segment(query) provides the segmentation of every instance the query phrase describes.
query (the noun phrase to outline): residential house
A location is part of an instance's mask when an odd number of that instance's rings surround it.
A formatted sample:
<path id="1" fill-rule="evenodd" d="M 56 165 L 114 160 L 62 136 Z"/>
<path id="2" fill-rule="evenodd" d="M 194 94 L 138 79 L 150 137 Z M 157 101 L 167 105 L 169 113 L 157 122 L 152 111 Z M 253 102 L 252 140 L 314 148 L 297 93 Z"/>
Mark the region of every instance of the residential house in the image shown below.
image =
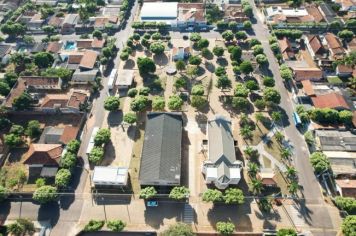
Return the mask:
<path id="1" fill-rule="evenodd" d="M 282 55 L 284 60 L 291 60 L 295 59 L 295 54 L 288 39 L 285 36 L 283 39 L 279 39 L 278 42 L 280 49 Z"/>
<path id="2" fill-rule="evenodd" d="M 93 17 L 89 19 L 90 21 L 90 25 L 92 25 L 95 31 L 96 30 L 105 30 L 106 27 L 110 25 L 113 29 L 118 29 L 119 25 L 119 20 L 117 16 L 113 16 L 107 17 L 103 16 L 105 17 Z"/>
<path id="3" fill-rule="evenodd" d="M 26 25 L 28 30 L 33 31 L 41 31 L 42 29 L 41 30 L 43 23 L 44 25 L 45 19 L 42 19 L 42 15 L 40 14 L 36 14 L 34 15 L 33 15 L 31 19 L 30 18 L 30 22 L 29 20 Z"/>
<path id="4" fill-rule="evenodd" d="M 308 67 L 304 68 L 292 68 L 294 75 L 294 77 L 295 81 L 300 82 L 304 80 L 308 80 L 317 81 L 321 80 L 323 77 L 323 73 L 319 68 L 315 68 Z"/>
<path id="5" fill-rule="evenodd" d="M 63 82 L 61 78 L 57 77 L 34 76 L 33 76 L 23 76 L 19 79 L 24 81 L 24 85 L 26 86 L 26 90 L 32 91 L 45 90 L 61 90 L 62 88 L 62 84 Z"/>
<path id="6" fill-rule="evenodd" d="M 132 84 L 134 80 L 135 74 L 134 70 L 123 69 L 125 70 L 120 70 L 118 71 L 115 84 L 119 90 L 127 90 Z"/>
<path id="7" fill-rule="evenodd" d="M 181 113 L 151 112 L 147 114 L 147 116 L 143 147 L 141 157 L 141 162 L 140 166 L 139 179 L 141 186 L 155 186 L 159 192 L 168 192 L 172 187 L 181 185 L 181 170 L 182 148 L 182 117 Z"/>
<path id="8" fill-rule="evenodd" d="M 349 42 L 347 42 L 348 53 L 350 53 L 354 51 L 356 51 L 356 37 L 355 37 Z"/>
<path id="9" fill-rule="evenodd" d="M 333 174 L 335 176 L 338 178 L 348 178 L 354 176 L 356 176 L 356 152 L 348 151 L 323 151 L 323 152 L 327 157 L 330 163 Z M 336 142 L 336 144 L 338 143 L 336 139 L 332 138 L 330 141 L 329 145 L 332 145 L 332 142 Z M 333 147 L 328 147 L 329 150 Z M 323 143 L 325 144 L 325 142 L 323 139 Z"/>
<path id="10" fill-rule="evenodd" d="M 79 68 L 85 70 L 92 70 L 94 67 L 95 66 L 98 55 L 99 54 L 95 51 L 90 50 L 86 50 L 84 53 L 82 58 L 79 64 Z"/>
<path id="11" fill-rule="evenodd" d="M 49 42 L 48 47 L 47 45 L 46 51 L 52 53 L 56 54 L 59 53 L 63 46 L 63 43 L 61 42 Z"/>
<path id="12" fill-rule="evenodd" d="M 47 23 L 49 26 L 53 26 L 55 29 L 59 31 L 60 30 L 62 26 L 64 21 L 64 17 L 57 17 L 56 15 L 52 15 L 54 16 L 51 16 Z"/>
<path id="13" fill-rule="evenodd" d="M 59 111 L 63 113 L 76 113 L 80 112 L 81 108 L 82 105 L 86 103 L 87 99 L 87 95 L 88 94 L 77 91 L 73 91 L 72 93 L 62 94 L 46 94 L 44 98 L 39 101 L 40 110 L 44 112 L 55 112 Z"/>
<path id="14" fill-rule="evenodd" d="M 267 187 L 277 187 L 277 185 L 276 174 L 275 174 L 273 169 L 269 168 L 264 168 L 260 170 L 261 171 L 257 173 L 256 178 L 260 180 L 261 180 L 262 184 Z"/>
<path id="15" fill-rule="evenodd" d="M 122 188 L 126 186 L 127 186 L 128 176 L 128 168 L 124 167 L 101 166 L 96 166 L 95 165 L 94 170 L 92 177 L 92 183 L 94 184 L 95 188 L 116 188 L 120 187 Z"/>
<path id="16" fill-rule="evenodd" d="M 340 6 L 340 7 L 339 11 L 344 12 L 351 12 L 356 11 L 356 1 L 354 0 L 333 0 L 334 3 Z"/>
<path id="17" fill-rule="evenodd" d="M 24 155 L 24 164 L 28 165 L 29 171 L 29 176 L 48 177 L 54 177 L 57 172 L 62 154 L 63 148 L 61 144 L 31 144 L 28 151 Z"/>
<path id="18" fill-rule="evenodd" d="M 311 22 L 315 22 L 315 20 L 313 16 L 309 14 L 307 10 L 304 8 L 294 8 L 296 9 L 290 8 L 283 8 L 279 6 L 273 6 L 265 9 L 266 16 L 266 20 L 271 23 L 296 23 Z"/>
<path id="19" fill-rule="evenodd" d="M 222 116 L 216 116 L 215 119 L 208 121 L 207 125 L 208 141 L 208 147 L 207 151 L 208 157 L 203 163 L 202 172 L 205 176 L 205 182 L 208 184 L 214 184 L 217 188 L 222 189 L 226 189 L 230 185 L 237 185 L 241 178 L 241 172 L 242 162 L 236 159 L 235 146 L 231 128 L 231 122 Z"/>
<path id="20" fill-rule="evenodd" d="M 337 16 L 336 14 L 329 4 L 326 2 L 321 2 L 318 8 L 326 21 L 326 22 L 330 24 L 336 20 L 339 21 L 337 20 Z"/>
<path id="21" fill-rule="evenodd" d="M 0 60 L 1 64 L 5 65 L 8 64 L 9 61 L 11 56 L 12 46 L 8 44 L 0 44 Z"/>
<path id="22" fill-rule="evenodd" d="M 351 133 L 350 131 L 327 130 L 316 130 L 315 133 L 316 144 L 319 149 L 323 151 L 336 151 L 341 152 L 339 151 L 350 152 L 356 152 L 356 135 Z"/>
<path id="23" fill-rule="evenodd" d="M 64 18 L 61 29 L 61 33 L 64 34 L 70 34 L 74 32 L 75 31 L 75 27 L 79 20 L 79 14 L 67 14 Z"/>
<path id="24" fill-rule="evenodd" d="M 324 38 L 324 44 L 327 45 L 330 53 L 330 57 L 333 59 L 342 59 L 345 55 L 346 54 L 341 42 L 333 33 L 326 33 L 325 37 Z"/>
<path id="25" fill-rule="evenodd" d="M 76 40 L 76 47 L 79 49 L 91 49 L 100 52 L 104 46 L 105 43 L 105 39 L 99 39 L 95 38 L 93 39 L 80 39 Z"/>
<path id="26" fill-rule="evenodd" d="M 335 180 L 336 188 L 337 190 L 341 197 L 348 197 L 355 198 L 356 194 L 356 179 L 337 179 Z"/>
<path id="27" fill-rule="evenodd" d="M 172 59 L 175 61 L 179 60 L 183 60 L 188 59 L 191 54 L 190 53 L 190 48 L 188 47 L 174 47 L 172 50 Z"/>
<path id="28" fill-rule="evenodd" d="M 238 26 L 243 27 L 243 22 L 247 20 L 249 20 L 249 18 L 243 11 L 243 9 L 241 5 L 236 5 L 226 4 L 228 5 L 224 5 L 224 20 L 228 22 L 237 22 L 238 24 Z"/>
<path id="29" fill-rule="evenodd" d="M 306 46 L 310 54 L 314 60 L 317 60 L 321 58 L 327 58 L 328 54 L 322 43 L 317 35 L 303 35 L 303 39 Z"/>
<path id="30" fill-rule="evenodd" d="M 336 67 L 336 75 L 340 77 L 351 77 L 353 73 L 353 68 L 351 66 L 341 65 L 341 64 Z"/>
<path id="31" fill-rule="evenodd" d="M 75 72 L 74 72 L 71 80 L 70 83 L 75 84 L 81 84 L 94 83 L 97 76 L 99 72 L 99 70 L 97 69 L 88 70 L 84 70 L 76 69 Z"/>
<path id="32" fill-rule="evenodd" d="M 334 92 L 326 94 L 316 96 L 311 98 L 314 106 L 317 108 L 330 108 L 338 110 L 349 110 L 350 108 L 349 106 L 342 95 L 338 93 Z"/>
<path id="33" fill-rule="evenodd" d="M 325 20 L 323 15 L 320 11 L 319 8 L 313 5 L 308 5 L 310 6 L 306 6 L 306 9 L 310 16 L 312 16 L 314 20 L 316 23 L 325 22 Z"/>
<path id="34" fill-rule="evenodd" d="M 78 126 L 74 126 L 56 127 L 48 126 L 50 127 L 45 127 L 40 138 L 38 143 L 49 144 L 61 144 L 65 145 L 69 143 L 71 140 L 75 140 L 77 137 L 79 131 L 79 127 Z"/>
<path id="35" fill-rule="evenodd" d="M 207 27 L 207 22 L 205 18 L 205 13 L 204 4 L 202 3 L 178 3 L 178 9 L 177 26 L 181 28 L 198 27 Z"/>

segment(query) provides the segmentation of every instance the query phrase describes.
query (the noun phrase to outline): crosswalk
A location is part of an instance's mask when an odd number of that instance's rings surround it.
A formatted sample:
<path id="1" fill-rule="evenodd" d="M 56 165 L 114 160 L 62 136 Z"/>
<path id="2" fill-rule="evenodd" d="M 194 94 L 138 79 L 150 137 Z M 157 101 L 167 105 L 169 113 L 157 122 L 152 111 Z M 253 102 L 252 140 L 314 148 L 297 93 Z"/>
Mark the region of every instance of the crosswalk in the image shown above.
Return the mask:
<path id="1" fill-rule="evenodd" d="M 188 203 L 186 203 L 184 207 L 183 220 L 184 223 L 188 224 L 192 224 L 194 221 L 194 210 L 192 206 Z"/>
<path id="2" fill-rule="evenodd" d="M 302 212 L 301 212 L 297 209 L 295 205 L 288 205 L 286 208 L 287 211 L 293 222 L 296 227 L 301 227 L 305 226 L 305 221 L 302 214 L 304 213 Z"/>

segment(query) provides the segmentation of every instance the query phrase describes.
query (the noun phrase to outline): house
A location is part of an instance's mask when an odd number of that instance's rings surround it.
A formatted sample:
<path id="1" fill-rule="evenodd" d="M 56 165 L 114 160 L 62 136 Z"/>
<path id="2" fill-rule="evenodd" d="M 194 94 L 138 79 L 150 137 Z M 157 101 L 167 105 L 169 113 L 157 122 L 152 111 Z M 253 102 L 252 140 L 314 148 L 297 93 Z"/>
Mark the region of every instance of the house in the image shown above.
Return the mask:
<path id="1" fill-rule="evenodd" d="M 56 127 L 48 126 L 50 127 L 45 127 L 40 138 L 38 143 L 49 144 L 62 144 L 66 145 L 67 144 L 72 140 L 76 139 L 79 131 L 79 127 L 75 126 Z"/>
<path id="2" fill-rule="evenodd" d="M 132 84 L 134 80 L 135 74 L 134 70 L 122 69 L 124 70 L 119 70 L 117 75 L 115 84 L 118 88 L 120 90 L 125 90 L 129 88 Z"/>
<path id="3" fill-rule="evenodd" d="M 356 152 L 342 151 L 323 151 L 323 152 L 327 157 L 330 163 L 333 174 L 335 176 L 338 178 L 348 177 L 355 176 L 356 174 L 356 164 L 355 166 L 356 160 Z"/>
<path id="4" fill-rule="evenodd" d="M 331 23 L 338 19 L 336 14 L 329 4 L 325 2 L 321 2 L 318 8 L 321 13 L 326 21 L 326 22 L 330 24 Z"/>
<path id="5" fill-rule="evenodd" d="M 340 196 L 345 197 L 349 197 L 354 198 L 356 195 L 356 180 L 354 179 L 336 179 L 335 182 L 336 185 L 336 189 L 340 195 Z"/>
<path id="6" fill-rule="evenodd" d="M 36 76 L 35 76 L 23 76 L 19 79 L 23 81 L 25 86 L 26 86 L 26 90 L 32 91 L 45 90 L 61 90 L 63 82 L 61 78 L 57 77 Z"/>
<path id="7" fill-rule="evenodd" d="M 81 69 L 90 70 L 94 68 L 98 55 L 99 54 L 95 51 L 90 50 L 86 50 L 83 55 L 79 64 L 79 68 Z"/>
<path id="8" fill-rule="evenodd" d="M 353 73 L 353 68 L 350 66 L 343 65 L 339 64 L 341 65 L 337 65 L 336 70 L 336 75 L 340 77 L 351 77 Z"/>
<path id="9" fill-rule="evenodd" d="M 317 35 L 303 35 L 304 42 L 310 54 L 314 60 L 318 60 L 320 58 L 327 58 L 327 51 L 324 47 L 322 43 Z"/>
<path id="10" fill-rule="evenodd" d="M 119 24 L 119 20 L 117 16 L 113 16 L 107 17 L 103 16 L 105 17 L 93 17 L 89 19 L 90 21 L 93 26 L 94 30 L 105 30 L 105 28 L 110 24 L 113 29 L 117 29 L 119 27 L 118 22 Z"/>
<path id="11" fill-rule="evenodd" d="M 79 49 L 90 49 L 95 50 L 99 52 L 103 48 L 105 43 L 105 39 L 101 39 L 96 38 L 92 39 L 80 39 L 76 40 L 76 47 Z"/>
<path id="12" fill-rule="evenodd" d="M 340 6 L 340 7 L 339 11 L 342 12 L 351 12 L 356 11 L 356 1 L 354 0 L 333 0 L 334 3 Z"/>
<path id="13" fill-rule="evenodd" d="M 8 44 L 0 44 L 0 60 L 1 64 L 5 65 L 8 64 L 9 60 L 10 60 L 11 54 L 10 55 L 12 48 L 12 46 Z"/>
<path id="14" fill-rule="evenodd" d="M 176 25 L 177 20 L 178 16 L 178 2 L 144 2 L 142 7 L 141 9 L 140 20 L 143 22 L 149 22 L 153 21 L 158 22 L 163 22 L 167 24 L 172 25 L 170 24 Z"/>
<path id="15" fill-rule="evenodd" d="M 322 14 L 318 8 L 319 7 L 317 7 L 313 5 L 308 5 L 310 6 L 306 6 L 306 9 L 310 16 L 311 16 L 315 19 L 314 20 L 316 23 L 325 22 L 324 16 Z"/>
<path id="16" fill-rule="evenodd" d="M 46 94 L 44 98 L 39 101 L 39 104 L 41 111 L 48 112 L 53 112 L 60 111 L 64 113 L 75 113 L 80 112 L 81 108 L 82 105 L 86 103 L 87 99 L 87 95 L 88 94 L 77 91 L 73 91 L 72 93 L 62 94 Z"/>
<path id="17" fill-rule="evenodd" d="M 96 77 L 99 72 L 99 70 L 97 69 L 88 70 L 84 70 L 76 69 L 74 73 L 70 82 L 72 84 L 84 84 L 91 83 L 95 82 Z"/>
<path id="18" fill-rule="evenodd" d="M 294 8 L 296 9 L 290 8 L 283 8 L 279 6 L 272 6 L 265 9 L 266 16 L 266 20 L 271 23 L 297 23 L 310 22 L 314 22 L 315 20 L 313 16 L 309 15 L 308 11 L 304 8 Z"/>
<path id="19" fill-rule="evenodd" d="M 327 130 L 317 130 L 316 129 L 315 134 L 316 143 L 320 150 L 325 151 L 340 151 L 355 152 L 356 150 L 356 135 L 353 134 L 349 131 Z"/>
<path id="20" fill-rule="evenodd" d="M 347 42 L 347 44 L 348 52 L 351 53 L 352 51 L 356 51 L 356 37 L 355 37 L 349 42 Z"/>
<path id="21" fill-rule="evenodd" d="M 56 54 L 59 53 L 63 46 L 63 43 L 61 42 L 50 42 L 47 47 L 46 50 L 48 52 Z"/>
<path id="22" fill-rule="evenodd" d="M 42 19 L 42 15 L 40 14 L 36 14 L 34 15 L 33 15 L 31 19 L 28 21 L 26 25 L 28 30 L 41 30 L 41 28 L 45 21 L 45 19 Z"/>
<path id="23" fill-rule="evenodd" d="M 329 108 L 339 110 L 349 110 L 350 108 L 349 106 L 342 95 L 338 93 L 335 92 L 331 92 L 333 93 L 324 94 L 316 96 L 311 98 L 314 106 L 317 108 Z"/>
<path id="24" fill-rule="evenodd" d="M 51 16 L 47 23 L 48 25 L 53 26 L 56 30 L 60 30 L 62 26 L 64 21 L 64 17 L 57 17 L 56 15 L 52 15 L 54 16 Z"/>
<path id="25" fill-rule="evenodd" d="M 235 5 L 227 4 L 229 5 L 224 5 L 224 21 L 231 22 L 237 22 L 238 24 L 238 26 L 243 27 L 243 22 L 250 19 L 249 18 L 246 14 L 245 14 L 241 5 Z"/>
<path id="26" fill-rule="evenodd" d="M 172 59 L 175 61 L 180 60 L 184 60 L 189 58 L 190 54 L 190 48 L 188 47 L 174 47 L 172 51 Z"/>
<path id="27" fill-rule="evenodd" d="M 79 14 L 67 14 L 64 18 L 61 29 L 61 33 L 64 34 L 70 34 L 74 32 L 75 31 L 75 27 L 79 20 Z"/>
<path id="28" fill-rule="evenodd" d="M 341 42 L 340 41 L 333 33 L 327 33 L 324 38 L 324 42 L 328 47 L 330 54 L 331 58 L 334 59 L 342 59 L 345 55 L 346 54 Z"/>
<path id="29" fill-rule="evenodd" d="M 149 112 L 147 115 L 143 146 L 140 166 L 139 179 L 141 186 L 155 186 L 156 190 L 164 192 L 175 186 L 179 186 L 181 183 L 181 170 L 182 148 L 182 117 L 181 113 L 161 112 Z"/>
<path id="30" fill-rule="evenodd" d="M 124 167 L 101 166 L 96 166 L 95 165 L 94 170 L 92 177 L 92 181 L 96 189 L 97 188 L 120 187 L 124 187 L 127 185 L 128 177 L 128 168 Z"/>
<path id="31" fill-rule="evenodd" d="M 236 159 L 235 148 L 234 141 L 231 128 L 231 122 L 222 116 L 216 116 L 215 119 L 208 121 L 207 127 L 208 137 L 208 151 L 207 149 L 208 157 L 204 162 L 202 168 L 202 172 L 205 176 L 205 182 L 208 184 L 214 184 L 217 188 L 221 189 L 225 189 L 230 185 L 237 185 L 241 178 L 241 171 L 242 163 Z"/>
<path id="32" fill-rule="evenodd" d="M 284 39 L 279 39 L 278 42 L 280 49 L 282 55 L 284 60 L 290 60 L 295 59 L 295 54 L 288 39 L 285 37 L 282 38 Z"/>
<path id="33" fill-rule="evenodd" d="M 184 28 L 189 27 L 207 27 L 207 22 L 205 18 L 205 13 L 204 4 L 202 3 L 178 3 L 178 9 L 177 26 L 180 27 Z"/>
<path id="34" fill-rule="evenodd" d="M 262 168 L 259 173 L 258 172 L 256 178 L 260 180 L 261 180 L 262 184 L 267 187 L 277 187 L 276 175 L 273 170 L 274 169 L 268 168 Z"/>
<path id="35" fill-rule="evenodd" d="M 318 68 L 314 68 L 307 67 L 303 68 L 292 68 L 294 76 L 295 81 L 299 82 L 305 80 L 319 81 L 320 80 L 323 78 L 323 72 Z"/>

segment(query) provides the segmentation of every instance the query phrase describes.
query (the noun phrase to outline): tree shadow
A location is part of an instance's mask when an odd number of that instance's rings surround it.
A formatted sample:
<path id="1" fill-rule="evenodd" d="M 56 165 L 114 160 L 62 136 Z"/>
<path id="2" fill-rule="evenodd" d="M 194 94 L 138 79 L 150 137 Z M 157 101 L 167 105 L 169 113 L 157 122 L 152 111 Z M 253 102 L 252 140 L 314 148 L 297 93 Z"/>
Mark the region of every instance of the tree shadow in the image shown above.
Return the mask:
<path id="1" fill-rule="evenodd" d="M 153 56 L 153 59 L 155 63 L 156 64 L 160 66 L 164 66 L 168 64 L 169 60 L 166 54 L 164 53 L 160 54 L 158 54 L 157 56 L 157 54 Z"/>
<path id="2" fill-rule="evenodd" d="M 221 57 L 219 58 L 217 58 L 216 62 L 219 66 L 226 67 L 228 64 L 228 62 L 225 58 Z"/>
<path id="3" fill-rule="evenodd" d="M 182 158 L 181 159 L 181 185 L 184 186 L 189 186 L 189 148 L 190 142 L 188 134 L 186 130 L 184 129 L 183 128 L 182 135 L 181 154 Z"/>
<path id="4" fill-rule="evenodd" d="M 204 75 L 206 71 L 203 67 L 199 66 L 198 67 L 198 71 L 197 76 L 201 76 Z"/>
<path id="5" fill-rule="evenodd" d="M 145 223 L 149 225 L 155 229 L 159 229 L 164 223 L 164 219 L 172 219 L 174 218 L 178 221 L 183 218 L 184 206 L 185 203 L 181 202 L 163 202 L 158 201 L 158 202 L 160 209 L 158 212 L 157 208 L 151 207 L 146 207 L 144 214 Z"/>
<path id="6" fill-rule="evenodd" d="M 205 61 L 205 67 L 207 70 L 208 71 L 211 73 L 214 73 L 215 69 L 215 65 L 211 62 L 207 61 Z"/>
<path id="7" fill-rule="evenodd" d="M 125 61 L 124 67 L 123 65 L 123 69 L 133 69 L 135 66 L 135 61 L 130 58 L 131 59 L 127 59 L 129 60 Z"/>
<path id="8" fill-rule="evenodd" d="M 122 123 L 123 119 L 123 112 L 120 110 L 116 111 L 113 111 L 109 112 L 109 114 L 107 118 L 107 122 L 110 128 L 117 127 Z"/>
<path id="9" fill-rule="evenodd" d="M 66 193 L 70 193 L 60 197 L 60 208 L 65 210 L 69 209 L 69 208 L 75 200 L 75 191 L 81 182 L 82 174 L 86 176 L 83 176 L 84 180 L 87 176 L 86 172 L 83 172 L 83 161 L 81 161 L 81 163 L 77 166 L 74 169 L 71 181 L 69 188 L 70 189 L 66 191 Z"/>
<path id="10" fill-rule="evenodd" d="M 60 216 L 60 208 L 58 203 L 56 202 L 49 202 L 51 203 L 43 204 L 41 205 L 38 211 L 37 221 L 45 221 L 50 220 L 51 224 L 52 227 L 57 224 L 58 221 Z"/>
<path id="11" fill-rule="evenodd" d="M 110 142 L 105 145 L 105 152 L 103 160 L 101 164 L 102 165 L 107 166 L 105 165 L 110 165 L 115 159 L 116 157 L 115 152 L 115 148 L 113 144 L 110 139 Z"/>
<path id="12" fill-rule="evenodd" d="M 11 207 L 11 203 L 10 200 L 6 200 L 1 202 L 0 203 L 0 222 L 4 222 L 9 214 L 10 212 Z"/>

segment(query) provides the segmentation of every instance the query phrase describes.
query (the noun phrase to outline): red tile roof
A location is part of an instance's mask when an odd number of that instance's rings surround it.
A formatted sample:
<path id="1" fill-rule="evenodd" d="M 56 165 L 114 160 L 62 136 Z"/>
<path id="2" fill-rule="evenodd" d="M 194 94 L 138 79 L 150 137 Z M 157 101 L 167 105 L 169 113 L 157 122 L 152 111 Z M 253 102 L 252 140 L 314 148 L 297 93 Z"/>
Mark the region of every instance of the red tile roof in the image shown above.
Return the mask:
<path id="1" fill-rule="evenodd" d="M 331 109 L 340 108 L 349 109 L 349 105 L 346 102 L 344 98 L 341 94 L 335 93 L 331 93 L 327 94 L 319 95 L 315 97 L 313 97 L 311 98 L 313 103 L 316 108 L 333 108 Z"/>
<path id="2" fill-rule="evenodd" d="M 306 95 L 311 96 L 315 96 L 315 92 L 313 88 L 313 86 L 310 80 L 305 80 L 301 81 L 301 82 L 303 86 L 303 91 L 304 91 Z"/>
<path id="3" fill-rule="evenodd" d="M 293 68 L 294 73 L 294 77 L 296 81 L 309 80 L 318 80 L 322 79 L 323 75 L 323 72 L 318 68 Z"/>
<path id="4" fill-rule="evenodd" d="M 61 50 L 63 44 L 59 42 L 50 42 L 47 47 L 46 51 L 48 52 L 57 53 Z"/>
<path id="5" fill-rule="evenodd" d="M 86 51 L 85 51 L 83 56 L 80 62 L 80 67 L 88 69 L 92 69 L 94 66 L 98 56 L 97 52 L 89 50 L 88 50 Z"/>
<path id="6" fill-rule="evenodd" d="M 102 39 L 100 40 L 96 38 L 94 38 L 92 42 L 92 48 L 103 48 L 105 43 L 105 39 Z"/>
<path id="7" fill-rule="evenodd" d="M 79 92 L 73 92 L 68 101 L 67 106 L 70 107 L 76 108 L 79 109 L 80 105 L 84 103 L 85 102 L 87 98 L 87 94 Z"/>
<path id="8" fill-rule="evenodd" d="M 47 94 L 42 101 L 41 106 L 41 107 L 46 108 L 65 108 L 69 99 L 69 96 L 66 94 Z"/>
<path id="9" fill-rule="evenodd" d="M 71 140 L 76 139 L 77 136 L 79 131 L 79 127 L 75 126 L 65 126 L 65 127 L 61 136 L 59 140 L 60 142 L 64 144 L 68 144 Z"/>
<path id="10" fill-rule="evenodd" d="M 338 72 L 341 73 L 347 73 L 352 74 L 353 72 L 353 68 L 350 66 L 342 65 L 338 65 L 337 68 Z"/>
<path id="11" fill-rule="evenodd" d="M 323 48 L 322 44 L 318 37 L 319 36 L 313 35 L 309 35 L 308 38 L 309 43 L 312 49 L 315 54 L 320 54 L 321 52 L 319 51 L 323 49 Z"/>
<path id="12" fill-rule="evenodd" d="M 31 144 L 29 149 L 27 153 L 25 154 L 24 159 L 24 164 L 28 164 L 29 165 L 33 164 L 48 165 L 58 165 L 60 160 L 61 155 L 63 150 L 62 146 L 59 144 Z"/>
<path id="13" fill-rule="evenodd" d="M 309 15 L 313 16 L 313 17 L 315 21 L 316 22 L 320 22 L 325 21 L 323 16 L 317 7 L 313 6 L 307 6 L 306 9 L 309 14 Z"/>
<path id="14" fill-rule="evenodd" d="M 48 86 L 58 86 L 60 80 L 58 77 L 54 77 L 36 76 L 23 76 L 19 78 L 23 80 L 24 80 L 26 85 L 29 86 L 39 86 L 43 85 Z"/>
<path id="15" fill-rule="evenodd" d="M 325 36 L 325 38 L 328 44 L 330 50 L 336 55 L 344 54 L 345 52 L 340 41 L 339 40 L 335 35 L 331 33 L 327 33 Z"/>

